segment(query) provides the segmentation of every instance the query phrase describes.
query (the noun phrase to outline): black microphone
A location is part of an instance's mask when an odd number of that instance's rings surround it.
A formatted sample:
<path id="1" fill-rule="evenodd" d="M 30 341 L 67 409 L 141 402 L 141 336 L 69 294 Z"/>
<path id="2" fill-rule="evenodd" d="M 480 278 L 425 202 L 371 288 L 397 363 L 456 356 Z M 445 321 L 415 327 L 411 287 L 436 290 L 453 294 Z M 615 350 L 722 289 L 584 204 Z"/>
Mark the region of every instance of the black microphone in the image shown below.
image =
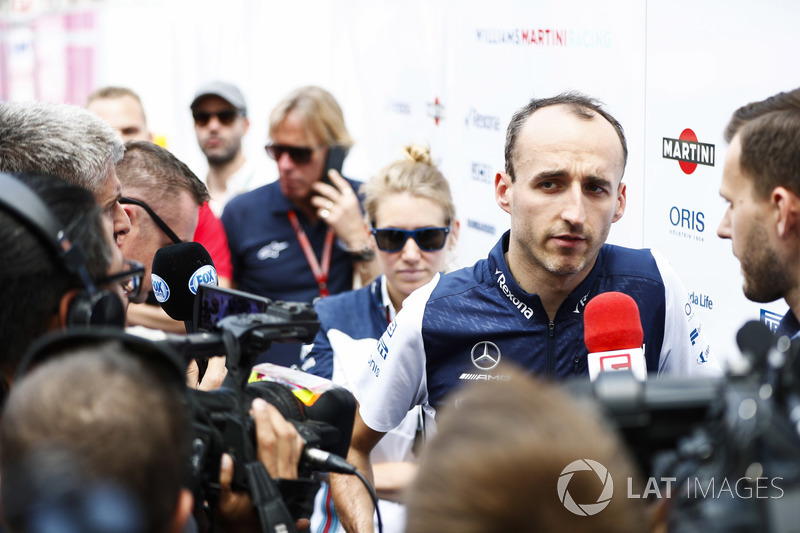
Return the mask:
<path id="1" fill-rule="evenodd" d="M 201 244 L 194 242 L 184 242 L 162 248 L 157 251 L 154 257 L 151 276 L 153 291 L 157 300 L 168 315 L 173 319 L 191 323 L 193 317 L 195 296 L 200 284 L 218 285 L 217 273 L 212 260 L 207 250 Z M 187 327 L 187 331 L 192 332 L 191 328 Z"/>

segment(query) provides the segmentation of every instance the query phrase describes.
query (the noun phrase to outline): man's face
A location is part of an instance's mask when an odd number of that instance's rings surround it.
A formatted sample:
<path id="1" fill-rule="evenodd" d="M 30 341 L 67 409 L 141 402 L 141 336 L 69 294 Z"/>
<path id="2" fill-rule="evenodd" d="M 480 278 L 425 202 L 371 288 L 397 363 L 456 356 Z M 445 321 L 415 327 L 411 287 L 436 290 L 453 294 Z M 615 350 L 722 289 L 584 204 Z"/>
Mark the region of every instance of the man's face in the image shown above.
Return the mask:
<path id="1" fill-rule="evenodd" d="M 282 193 L 293 203 L 298 204 L 307 202 L 312 194 L 311 185 L 322 177 L 327 151 L 322 145 L 321 139 L 312 132 L 311 139 L 306 135 L 301 115 L 296 111 L 291 111 L 273 132 L 271 136 L 272 144 L 312 149 L 313 153 L 310 161 L 306 163 L 297 163 L 290 157 L 288 152 L 284 152 L 276 161 L 279 172 L 279 181 Z"/>
<path id="2" fill-rule="evenodd" d="M 108 270 L 106 274 L 109 276 L 119 273 L 124 269 L 123 254 L 119 247 L 117 245 L 111 233 L 107 230 L 106 234 L 106 238 L 111 254 L 111 261 Z M 124 307 L 127 307 L 128 302 L 128 298 L 119 283 L 114 283 L 109 286 L 103 287 L 102 288 L 110 290 L 118 295 Z"/>
<path id="3" fill-rule="evenodd" d="M 743 291 L 747 298 L 756 302 L 770 302 L 785 296 L 791 288 L 791 278 L 783 267 L 775 242 L 776 236 L 770 225 L 772 205 L 768 199 L 760 199 L 755 195 L 753 178 L 743 173 L 740 164 L 741 146 L 740 139 L 737 134 L 732 140 L 726 155 L 720 191 L 720 195 L 728 202 L 728 207 L 717 231 L 719 237 L 732 240 L 733 253 L 740 262 L 741 270 L 744 278 Z"/>
<path id="4" fill-rule="evenodd" d="M 587 120 L 578 117 L 564 105 L 557 105 L 538 110 L 530 116 L 520 132 L 514 157 L 515 182 L 505 172 L 496 177 L 496 198 L 499 205 L 511 215 L 511 242 L 509 252 L 512 269 L 533 280 L 552 280 L 554 276 L 566 276 L 588 273 L 608 235 L 611 224 L 623 216 L 625 204 L 625 187 L 621 180 L 624 168 L 622 148 L 619 138 L 612 125 L 599 115 Z"/>
<path id="5" fill-rule="evenodd" d="M 131 220 L 131 231 L 126 235 L 118 237 L 117 242 L 125 258 L 141 262 L 145 267 L 145 273 L 142 283 L 142 292 L 137 301 L 144 301 L 151 290 L 151 269 L 155 253 L 158 249 L 174 244 L 154 222 L 147 212 L 142 207 L 132 204 L 124 204 L 124 208 Z M 167 201 L 155 198 L 153 194 L 146 191 L 129 190 L 125 192 L 128 197 L 145 202 L 184 242 L 192 241 L 197 224 L 199 207 L 190 194 L 183 190 Z"/>
<path id="6" fill-rule="evenodd" d="M 87 105 L 87 109 L 97 115 L 112 126 L 120 135 L 125 142 L 132 141 L 151 141 L 151 136 L 147 129 L 144 112 L 140 104 L 131 96 L 125 95 L 120 97 L 108 98 L 97 98 Z"/>
<path id="7" fill-rule="evenodd" d="M 115 239 L 129 232 L 131 228 L 131 221 L 119 202 L 121 195 L 122 188 L 113 165 L 110 165 L 106 182 L 100 190 L 95 192 L 95 201 L 100 205 L 103 210 L 104 216 L 113 234 Z"/>
<path id="8" fill-rule="evenodd" d="M 220 97 L 210 95 L 203 98 L 194 106 L 193 113 L 195 120 L 195 130 L 199 146 L 205 155 L 210 165 L 222 165 L 232 160 L 241 149 L 241 139 L 247 133 L 249 126 L 249 120 L 240 114 L 235 107 Z"/>

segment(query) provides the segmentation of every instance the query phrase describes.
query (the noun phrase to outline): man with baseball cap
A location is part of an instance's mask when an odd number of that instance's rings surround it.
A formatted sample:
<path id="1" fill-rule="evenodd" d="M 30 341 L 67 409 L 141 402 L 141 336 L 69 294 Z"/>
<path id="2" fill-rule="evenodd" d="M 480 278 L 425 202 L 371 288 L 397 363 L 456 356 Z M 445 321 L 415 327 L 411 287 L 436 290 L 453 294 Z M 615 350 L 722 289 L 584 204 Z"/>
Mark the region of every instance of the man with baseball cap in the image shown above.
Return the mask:
<path id="1" fill-rule="evenodd" d="M 242 149 L 242 139 L 247 132 L 250 125 L 247 115 L 247 106 L 241 90 L 234 85 L 223 81 L 212 81 L 199 88 L 190 106 L 195 124 L 195 130 L 199 146 L 205 155 L 208 162 L 209 168 L 205 181 L 211 196 L 210 207 L 218 217 L 229 200 L 239 194 L 261 186 L 269 182 L 268 173 L 260 171 L 255 165 L 246 159 Z"/>

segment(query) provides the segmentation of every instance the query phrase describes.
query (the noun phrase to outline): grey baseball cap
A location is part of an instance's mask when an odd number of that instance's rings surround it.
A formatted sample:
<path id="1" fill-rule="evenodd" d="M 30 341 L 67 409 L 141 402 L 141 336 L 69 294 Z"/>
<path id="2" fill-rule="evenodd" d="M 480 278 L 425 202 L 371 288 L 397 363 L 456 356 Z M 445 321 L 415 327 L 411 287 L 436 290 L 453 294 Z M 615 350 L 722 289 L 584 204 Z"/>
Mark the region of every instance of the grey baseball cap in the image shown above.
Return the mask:
<path id="1" fill-rule="evenodd" d="M 190 107 L 193 111 L 199 100 L 207 96 L 217 96 L 225 100 L 239 110 L 242 114 L 246 114 L 246 105 L 244 97 L 240 89 L 232 84 L 222 81 L 212 81 L 201 86 L 197 91 Z"/>

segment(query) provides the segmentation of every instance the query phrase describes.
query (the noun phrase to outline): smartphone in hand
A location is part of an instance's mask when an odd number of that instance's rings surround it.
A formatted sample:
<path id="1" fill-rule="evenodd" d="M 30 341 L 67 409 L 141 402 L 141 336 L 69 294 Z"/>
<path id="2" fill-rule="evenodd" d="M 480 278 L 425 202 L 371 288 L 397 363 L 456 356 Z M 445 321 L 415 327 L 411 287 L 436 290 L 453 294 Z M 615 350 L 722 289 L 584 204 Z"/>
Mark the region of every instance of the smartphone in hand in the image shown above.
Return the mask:
<path id="1" fill-rule="evenodd" d="M 328 171 L 334 169 L 341 174 L 345 157 L 346 157 L 348 149 L 342 146 L 335 145 L 330 147 L 329 146 L 322 178 L 323 182 L 333 185 L 328 176 Z"/>

